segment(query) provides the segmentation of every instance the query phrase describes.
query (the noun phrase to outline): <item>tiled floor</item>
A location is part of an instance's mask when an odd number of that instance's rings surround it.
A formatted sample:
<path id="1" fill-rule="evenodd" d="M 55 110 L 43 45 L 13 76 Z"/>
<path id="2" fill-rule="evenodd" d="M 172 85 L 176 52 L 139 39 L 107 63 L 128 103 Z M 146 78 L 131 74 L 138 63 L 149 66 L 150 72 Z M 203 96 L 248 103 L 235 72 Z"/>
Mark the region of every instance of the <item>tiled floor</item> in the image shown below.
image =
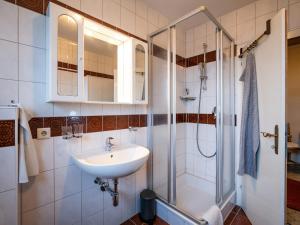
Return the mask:
<path id="1" fill-rule="evenodd" d="M 147 225 L 147 223 L 142 222 L 138 215 L 136 215 L 134 216 L 125 222 L 120 225 Z M 162 218 L 156 217 L 156 219 L 153 224 L 154 225 L 168 225 L 168 223 L 161 219 Z"/>
<path id="2" fill-rule="evenodd" d="M 252 225 L 251 223 L 244 212 L 239 206 L 236 206 L 232 211 L 225 221 L 224 224 L 225 225 Z M 120 225 L 147 225 L 146 223 L 142 222 L 138 215 L 136 215 L 134 216 L 125 222 Z M 155 223 L 154 221 L 153 225 L 168 225 L 168 223 L 161 219 L 162 218 L 157 217 Z M 172 224 L 170 225 L 174 225 L 176 224 Z"/>
<path id="3" fill-rule="evenodd" d="M 251 223 L 247 217 L 244 211 L 239 206 L 235 206 L 231 213 L 230 214 L 227 218 L 224 223 L 224 225 L 251 225 Z"/>

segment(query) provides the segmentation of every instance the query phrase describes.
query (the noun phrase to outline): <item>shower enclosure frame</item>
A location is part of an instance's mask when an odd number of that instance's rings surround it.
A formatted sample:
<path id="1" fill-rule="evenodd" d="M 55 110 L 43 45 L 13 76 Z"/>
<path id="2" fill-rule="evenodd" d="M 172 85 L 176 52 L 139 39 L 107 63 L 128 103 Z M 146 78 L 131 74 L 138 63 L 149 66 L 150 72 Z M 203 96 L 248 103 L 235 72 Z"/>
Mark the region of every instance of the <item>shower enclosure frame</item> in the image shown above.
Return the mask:
<path id="1" fill-rule="evenodd" d="M 167 120 L 168 130 L 168 135 L 170 139 L 168 155 L 168 195 L 167 200 L 159 197 L 157 198 L 176 210 L 182 213 L 189 218 L 201 224 L 207 224 L 206 220 L 195 218 L 180 209 L 176 206 L 176 138 L 176 116 L 172 116 L 172 114 L 176 114 L 176 98 L 170 98 L 176 95 L 176 25 L 181 22 L 197 14 L 204 13 L 208 18 L 215 25 L 217 30 L 216 35 L 216 46 L 217 94 L 217 98 L 216 141 L 216 190 L 215 203 L 222 209 L 224 206 L 235 193 L 235 179 L 233 179 L 233 185 L 229 193 L 225 196 L 223 196 L 223 174 L 222 170 L 223 166 L 223 151 L 222 147 L 223 143 L 223 124 L 224 120 L 223 115 L 223 81 L 223 34 L 229 39 L 230 43 L 231 64 L 230 66 L 233 79 L 234 81 L 234 39 L 210 12 L 205 6 L 200 6 L 200 7 L 152 33 L 148 35 L 149 54 L 151 55 L 153 51 L 152 46 L 152 38 L 159 34 L 167 31 L 168 38 L 167 47 L 167 80 L 169 81 L 167 86 L 168 100 L 167 106 L 168 110 Z M 152 105 L 152 73 L 152 57 L 148 57 L 149 61 L 149 94 L 148 117 L 148 146 L 151 152 L 151 156 L 148 162 L 148 184 L 149 188 L 153 189 L 153 139 L 152 137 L 153 115 L 151 107 Z M 233 148 L 235 147 L 234 132 L 234 125 L 231 129 L 231 143 Z M 231 111 L 234 115 L 234 97 L 235 95 L 233 87 L 232 94 Z M 235 124 L 235 115 L 231 119 L 231 123 Z M 171 82 L 171 73 L 173 73 L 173 79 Z M 235 173 L 235 167 L 232 172 Z M 235 164 L 235 159 L 232 160 Z M 233 158 L 235 157 L 233 152 Z"/>

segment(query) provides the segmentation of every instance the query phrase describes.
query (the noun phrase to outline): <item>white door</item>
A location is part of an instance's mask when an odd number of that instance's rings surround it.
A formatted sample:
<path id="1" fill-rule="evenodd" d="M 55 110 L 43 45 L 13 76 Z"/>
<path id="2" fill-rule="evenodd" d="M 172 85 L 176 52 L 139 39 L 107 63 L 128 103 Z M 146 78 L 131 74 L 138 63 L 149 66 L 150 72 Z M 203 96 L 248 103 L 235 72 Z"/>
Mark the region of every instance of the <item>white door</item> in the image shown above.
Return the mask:
<path id="1" fill-rule="evenodd" d="M 285 218 L 284 214 L 285 208 L 285 159 L 286 155 L 285 150 L 285 83 L 286 61 L 286 11 L 283 9 L 274 16 L 271 21 L 271 34 L 261 41 L 255 50 L 258 88 L 260 127 L 260 131 L 274 134 L 274 128 L 277 124 L 279 128 L 279 141 L 278 154 L 275 154 L 273 147 L 274 143 L 274 137 L 264 137 L 261 133 L 260 140 L 260 148 L 258 156 L 258 171 L 257 180 L 247 176 L 243 176 L 242 181 L 243 185 L 242 194 L 242 205 L 246 213 L 253 225 L 281 225 L 285 224 Z"/>

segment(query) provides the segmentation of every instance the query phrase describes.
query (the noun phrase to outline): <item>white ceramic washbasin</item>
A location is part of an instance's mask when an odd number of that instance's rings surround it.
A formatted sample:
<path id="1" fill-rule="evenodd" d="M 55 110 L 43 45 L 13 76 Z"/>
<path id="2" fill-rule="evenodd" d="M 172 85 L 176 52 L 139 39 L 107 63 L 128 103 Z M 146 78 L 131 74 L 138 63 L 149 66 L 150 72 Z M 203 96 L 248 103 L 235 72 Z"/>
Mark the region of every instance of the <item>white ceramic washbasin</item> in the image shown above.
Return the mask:
<path id="1" fill-rule="evenodd" d="M 149 156 L 149 150 L 143 146 L 135 145 L 126 145 L 128 146 L 113 147 L 111 152 L 98 152 L 90 153 L 86 154 L 72 155 L 76 165 L 86 172 L 101 178 L 117 178 L 126 176 L 131 174 L 137 171 L 147 160 Z"/>

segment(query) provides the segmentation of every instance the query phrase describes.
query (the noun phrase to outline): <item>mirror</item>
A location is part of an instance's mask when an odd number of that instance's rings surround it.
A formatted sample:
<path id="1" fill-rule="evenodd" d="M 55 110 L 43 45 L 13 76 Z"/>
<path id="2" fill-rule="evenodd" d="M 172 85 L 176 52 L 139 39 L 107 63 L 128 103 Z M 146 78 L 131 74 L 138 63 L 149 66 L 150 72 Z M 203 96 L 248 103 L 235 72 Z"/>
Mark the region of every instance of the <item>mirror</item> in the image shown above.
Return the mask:
<path id="1" fill-rule="evenodd" d="M 75 19 L 68 15 L 61 15 L 58 19 L 58 29 L 57 52 L 58 56 L 57 69 L 57 94 L 61 96 L 78 96 L 78 27 L 77 23 Z"/>
<path id="2" fill-rule="evenodd" d="M 136 101 L 144 101 L 145 99 L 145 68 L 146 70 L 145 63 L 145 51 L 144 47 L 140 44 L 137 44 L 135 48 L 135 72 L 134 76 L 135 85 L 134 83 L 135 92 L 135 96 L 134 96 Z"/>
<path id="3" fill-rule="evenodd" d="M 116 99 L 116 90 L 117 68 L 118 47 L 111 39 L 100 33 L 86 29 L 84 36 L 84 75 L 86 91 L 87 99 L 88 101 L 107 102 L 114 102 Z"/>

